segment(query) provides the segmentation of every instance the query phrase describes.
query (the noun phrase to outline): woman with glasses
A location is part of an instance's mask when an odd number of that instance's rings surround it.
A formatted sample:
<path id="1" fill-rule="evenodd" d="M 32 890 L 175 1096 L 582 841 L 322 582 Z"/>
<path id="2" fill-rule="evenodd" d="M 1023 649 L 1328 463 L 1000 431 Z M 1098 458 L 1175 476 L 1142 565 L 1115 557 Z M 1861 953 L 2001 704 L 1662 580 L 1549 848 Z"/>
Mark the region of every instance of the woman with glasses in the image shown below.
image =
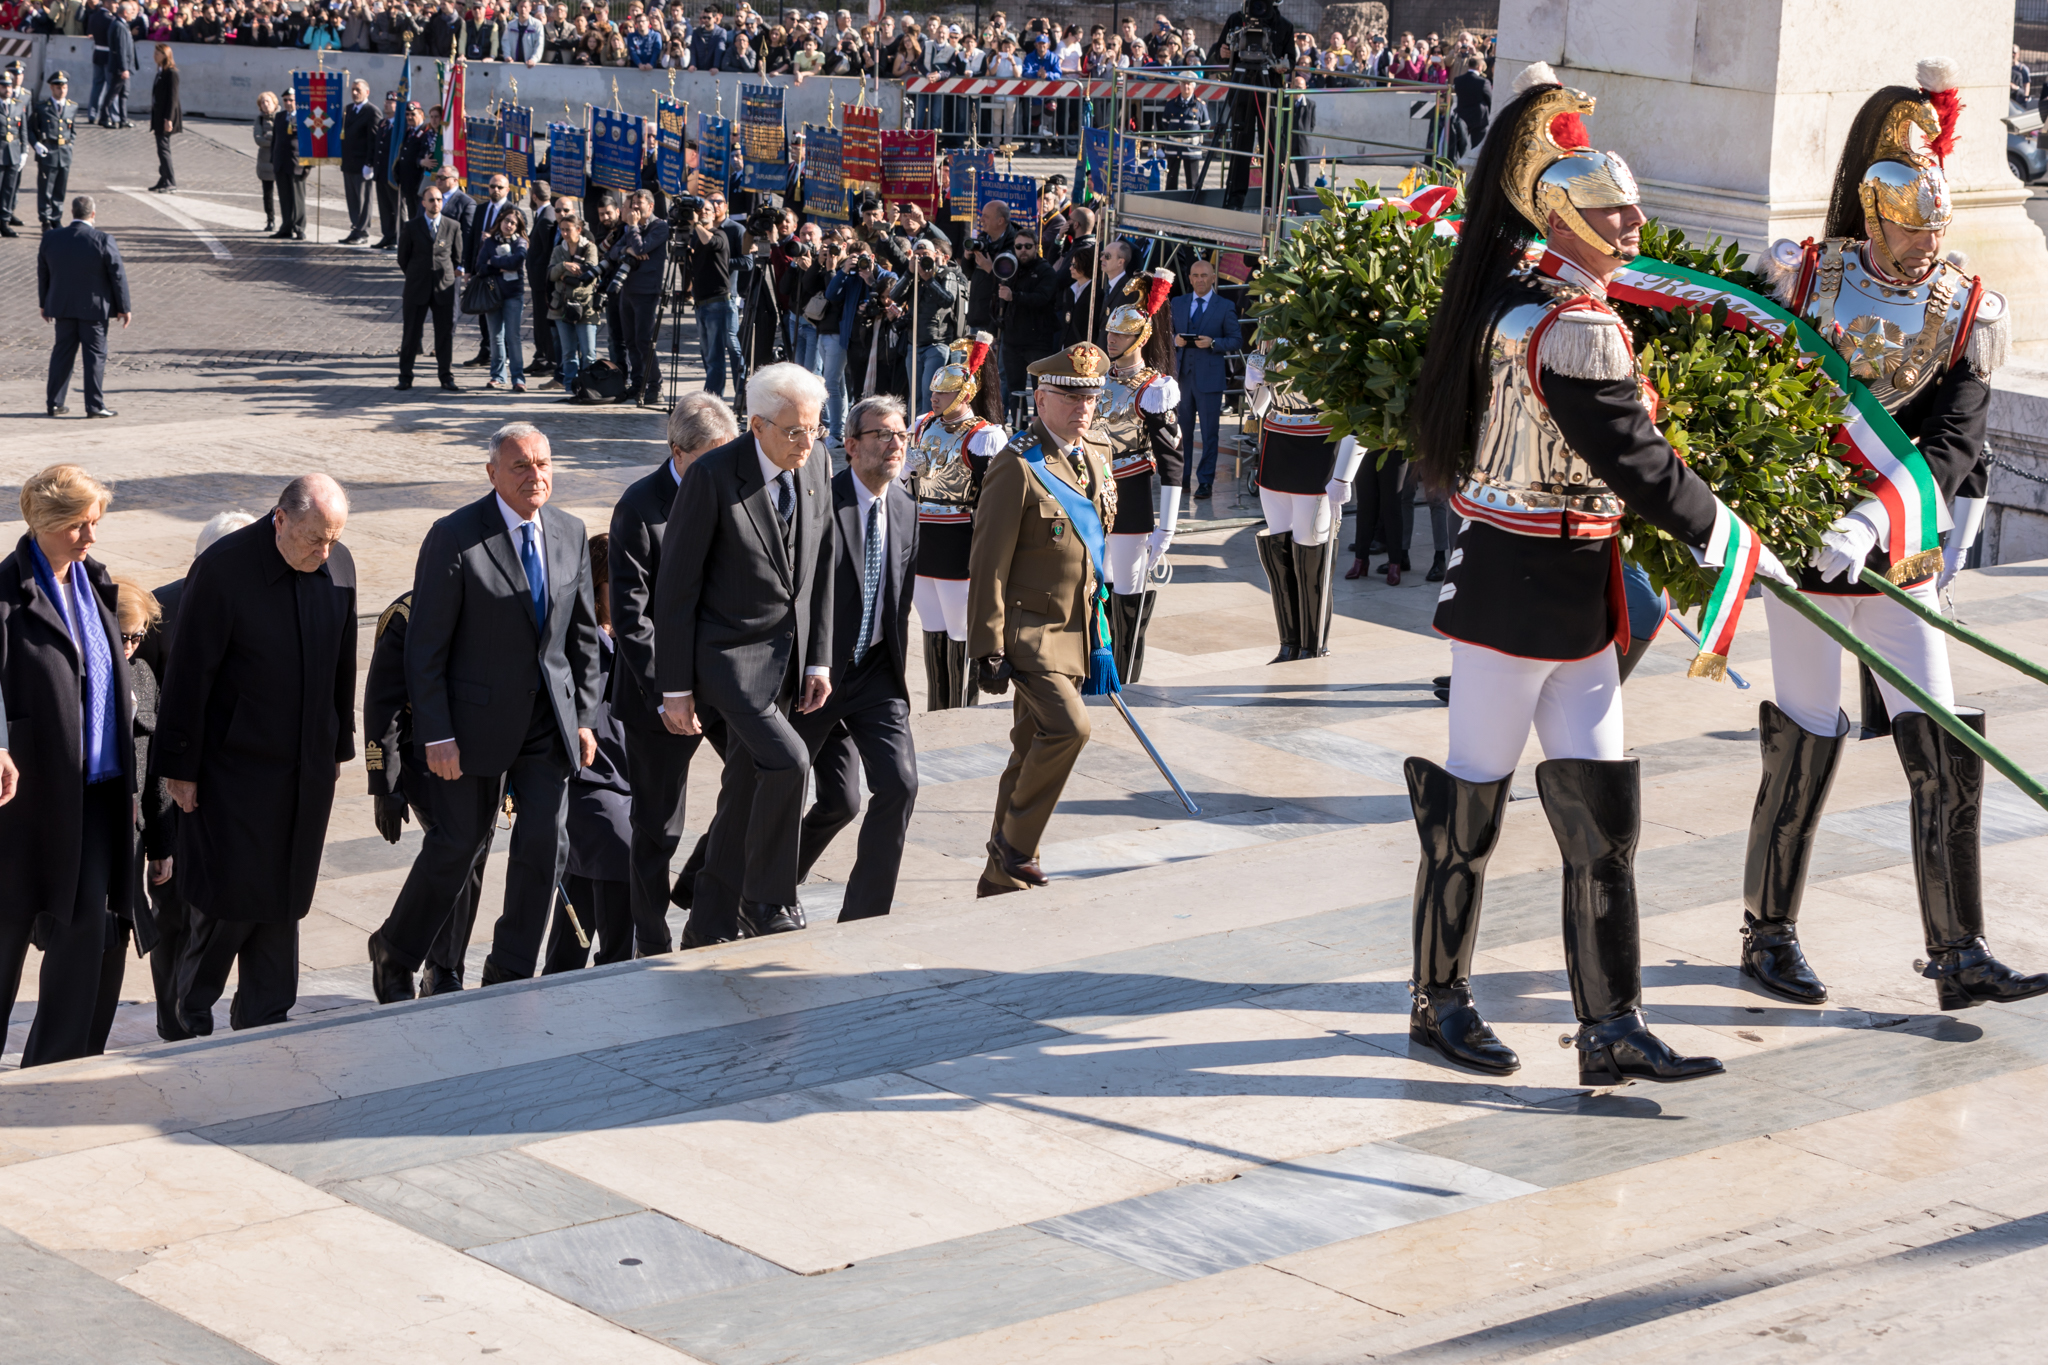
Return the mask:
<path id="1" fill-rule="evenodd" d="M 472 267 L 478 275 L 495 274 L 501 306 L 483 315 L 490 348 L 490 370 L 486 387 L 496 389 L 508 383 L 513 393 L 526 393 L 520 325 L 523 316 L 525 266 L 528 249 L 525 215 L 518 208 L 506 208 L 499 214 L 491 234 L 479 250 L 479 261 Z"/>

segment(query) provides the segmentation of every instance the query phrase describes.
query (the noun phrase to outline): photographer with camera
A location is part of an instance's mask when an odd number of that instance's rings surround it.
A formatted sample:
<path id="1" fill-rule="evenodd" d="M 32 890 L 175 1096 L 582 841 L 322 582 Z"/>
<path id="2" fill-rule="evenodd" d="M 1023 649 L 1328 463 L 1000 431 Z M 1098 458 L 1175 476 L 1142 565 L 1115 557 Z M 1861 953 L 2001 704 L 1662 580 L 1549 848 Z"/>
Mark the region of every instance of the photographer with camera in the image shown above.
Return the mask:
<path id="1" fill-rule="evenodd" d="M 997 286 L 996 297 L 1004 318 L 1000 331 L 1000 373 L 1004 377 L 1006 409 L 1018 401 L 1011 393 L 1024 389 L 1029 366 L 1060 349 L 1060 298 L 1064 283 L 1041 254 L 1038 233 L 1022 228 L 1012 236 L 1012 249 L 1018 261 L 1016 272 Z"/>
<path id="2" fill-rule="evenodd" d="M 782 212 L 773 206 L 762 206 L 750 211 L 743 223 L 742 258 L 735 272 L 734 286 L 741 301 L 739 327 L 740 351 L 749 372 L 786 359 L 787 348 L 778 293 L 780 274 L 775 262 Z"/>
<path id="3" fill-rule="evenodd" d="M 871 251 L 857 250 L 845 291 L 858 297 L 847 305 L 853 316 L 847 350 L 845 389 L 850 398 L 857 399 L 881 393 L 905 396 L 908 390 L 901 361 L 902 331 L 889 316 L 890 293 L 900 281 Z"/>
<path id="4" fill-rule="evenodd" d="M 1281 14 L 1276 0 L 1246 0 L 1245 6 L 1226 22 L 1210 60 L 1214 64 L 1225 66 L 1230 83 L 1281 88 L 1291 73 L 1295 45 L 1293 24 Z M 1261 97 L 1249 90 L 1233 90 L 1226 104 L 1229 155 L 1225 181 L 1224 209 L 1242 211 L 1248 192 L 1253 155 L 1269 132 L 1261 126 L 1264 109 Z M 1269 173 L 1266 180 L 1280 190 L 1278 177 Z"/>
<path id="5" fill-rule="evenodd" d="M 661 379 L 656 344 L 661 315 L 661 293 L 667 266 L 671 237 L 670 225 L 656 214 L 653 194 L 639 189 L 628 196 L 624 257 L 631 264 L 619 300 L 630 359 L 628 397 L 637 396 L 643 406 L 659 406 Z"/>
<path id="6" fill-rule="evenodd" d="M 995 352 L 996 367 L 1005 375 L 1010 374 L 1000 341 L 1011 315 L 1009 300 L 999 294 L 1022 264 L 1015 251 L 1009 206 L 994 200 L 982 205 L 973 235 L 965 246 L 965 261 L 969 270 L 966 317 L 967 326 L 973 331 L 987 331 L 1000 340 Z M 996 387 L 1006 397 L 1007 391 L 1000 382 Z"/>
<path id="7" fill-rule="evenodd" d="M 951 266 L 946 252 L 922 236 L 912 241 L 912 272 L 897 284 L 890 296 L 889 319 L 907 323 L 909 359 L 906 375 L 912 379 L 912 405 L 915 412 L 927 411 L 930 379 L 947 361 L 949 344 L 962 334 L 964 306 L 961 276 Z"/>
<path id="8" fill-rule="evenodd" d="M 677 206 L 692 214 L 685 252 L 684 274 L 696 312 L 701 358 L 706 377 L 703 391 L 724 396 L 727 364 L 730 359 L 736 388 L 743 384 L 746 371 L 739 349 L 731 298 L 732 266 L 729 240 L 721 226 L 718 213 L 723 201 L 714 199 L 692 201 L 679 196 Z"/>

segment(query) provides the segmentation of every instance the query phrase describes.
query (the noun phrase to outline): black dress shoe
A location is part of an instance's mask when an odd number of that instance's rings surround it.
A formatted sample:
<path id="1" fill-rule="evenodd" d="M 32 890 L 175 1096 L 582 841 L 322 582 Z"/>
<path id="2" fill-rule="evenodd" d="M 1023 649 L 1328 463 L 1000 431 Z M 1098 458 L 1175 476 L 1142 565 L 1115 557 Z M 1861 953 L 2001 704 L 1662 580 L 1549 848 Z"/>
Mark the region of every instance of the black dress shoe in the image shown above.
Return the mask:
<path id="1" fill-rule="evenodd" d="M 118 416 L 117 410 L 103 407 L 97 409 L 87 408 L 86 415 L 88 419 L 101 418 L 113 418 Z"/>
<path id="2" fill-rule="evenodd" d="M 12 228 L 4 223 L 0 223 L 0 238 L 18 238 L 19 234 L 15 232 Z"/>
<path id="3" fill-rule="evenodd" d="M 1725 1069 L 1719 1058 L 1681 1056 L 1650 1032 L 1640 1010 L 1633 1010 L 1619 1017 L 1599 1024 L 1582 1025 L 1576 1033 L 1560 1037 L 1560 1046 L 1579 1048 L 1579 1085 L 1590 1087 L 1617 1086 L 1628 1080 L 1645 1080 L 1666 1083 L 1690 1080 L 1723 1073 Z"/>
<path id="4" fill-rule="evenodd" d="M 526 976 L 519 976 L 511 974 L 499 966 L 493 958 L 486 958 L 481 976 L 480 986 L 486 987 L 498 984 L 530 979 Z"/>
<path id="5" fill-rule="evenodd" d="M 743 928 L 749 931 L 749 936 L 757 937 L 798 931 L 807 928 L 802 905 L 780 905 L 743 899 L 740 904 L 740 915 Z"/>
<path id="6" fill-rule="evenodd" d="M 1937 981 L 1939 1007 L 1944 1010 L 1968 1008 L 1983 1003 L 2008 1003 L 2048 993 L 2048 974 L 2022 974 L 2006 966 L 1991 954 L 1984 939 L 1978 936 L 1965 946 L 1935 951 L 1931 959 L 1915 963 L 1922 976 Z"/>
<path id="7" fill-rule="evenodd" d="M 1011 846 L 998 830 L 991 837 L 986 846 L 988 851 L 996 860 L 998 867 L 1007 875 L 1032 887 L 1048 885 L 1049 880 L 1043 872 L 1035 856 L 1025 854 Z"/>
<path id="8" fill-rule="evenodd" d="M 374 243 L 372 249 L 377 250 L 391 250 L 395 249 L 395 241 L 387 239 Z"/>
<path id="9" fill-rule="evenodd" d="M 411 381 L 401 381 L 393 386 L 393 390 L 402 392 L 409 391 L 414 387 Z"/>
<path id="10" fill-rule="evenodd" d="M 472 368 L 488 366 L 490 362 L 489 354 L 484 354 L 459 363 L 465 368 Z"/>
<path id="11" fill-rule="evenodd" d="M 731 943 L 738 941 L 737 937 L 704 932 L 696 927 L 694 923 L 687 922 L 680 939 L 680 947 L 685 950 Z"/>
<path id="12" fill-rule="evenodd" d="M 1212 486 L 1208 483 L 1203 483 L 1198 486 L 1193 496 L 1195 500 L 1209 500 L 1212 496 Z"/>
<path id="13" fill-rule="evenodd" d="M 293 235 L 288 228 L 270 234 L 271 238 L 275 240 L 290 240 Z"/>
<path id="14" fill-rule="evenodd" d="M 463 989 L 463 974 L 461 968 L 449 968 L 430 962 L 425 966 L 421 976 L 420 998 L 459 992 Z"/>
<path id="15" fill-rule="evenodd" d="M 1520 1070 L 1519 1056 L 1499 1038 L 1479 1014 L 1467 986 L 1423 987 L 1412 992 L 1410 1039 L 1431 1048 L 1453 1064 L 1489 1074 L 1506 1075 Z"/>
<path id="16" fill-rule="evenodd" d="M 1742 931 L 1741 972 L 1768 993 L 1803 1004 L 1820 1004 L 1828 1000 L 1828 991 L 1804 957 L 1798 941 L 1796 923 L 1764 921 L 1745 911 Z"/>
<path id="17" fill-rule="evenodd" d="M 368 957 L 372 970 L 374 995 L 379 1003 L 392 1003 L 416 998 L 413 973 L 399 963 L 382 941 L 380 934 L 374 933 L 368 938 Z"/>
<path id="18" fill-rule="evenodd" d="M 25 225 L 23 220 L 16 216 L 9 216 L 7 219 L 8 224 L 15 227 L 20 227 Z"/>
<path id="19" fill-rule="evenodd" d="M 978 881 L 976 892 L 977 899 L 990 897 L 1024 890 L 1026 888 L 1003 885 L 992 881 L 984 874 Z"/>
<path id="20" fill-rule="evenodd" d="M 298 242 L 302 242 L 307 240 L 305 232 L 293 232 L 291 240 Z"/>
<path id="21" fill-rule="evenodd" d="M 53 417 L 65 416 L 69 414 L 70 410 L 67 406 L 51 406 L 47 408 L 47 415 Z"/>
<path id="22" fill-rule="evenodd" d="M 442 381 L 439 386 L 443 391 L 450 392 L 461 392 L 460 386 L 451 379 Z"/>

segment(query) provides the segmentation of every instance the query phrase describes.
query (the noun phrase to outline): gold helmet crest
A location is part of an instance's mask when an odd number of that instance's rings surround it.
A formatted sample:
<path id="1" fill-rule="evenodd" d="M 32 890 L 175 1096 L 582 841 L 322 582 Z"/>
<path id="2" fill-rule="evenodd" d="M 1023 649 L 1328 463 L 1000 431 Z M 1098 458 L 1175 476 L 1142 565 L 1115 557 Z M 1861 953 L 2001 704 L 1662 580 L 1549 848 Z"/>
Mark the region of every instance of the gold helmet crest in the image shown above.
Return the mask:
<path id="1" fill-rule="evenodd" d="M 1515 129 L 1503 176 L 1503 189 L 1510 202 L 1538 231 L 1547 231 L 1553 213 L 1576 236 L 1604 255 L 1626 260 L 1637 254 L 1611 243 L 1585 220 L 1582 209 L 1622 207 L 1639 203 L 1640 191 L 1629 167 L 1619 154 L 1592 149 L 1582 118 L 1593 113 L 1596 101 L 1590 94 L 1563 86 L 1547 63 L 1536 62 L 1524 70 L 1514 84 L 1518 93 L 1540 86 L 1555 86 L 1533 98 Z"/>

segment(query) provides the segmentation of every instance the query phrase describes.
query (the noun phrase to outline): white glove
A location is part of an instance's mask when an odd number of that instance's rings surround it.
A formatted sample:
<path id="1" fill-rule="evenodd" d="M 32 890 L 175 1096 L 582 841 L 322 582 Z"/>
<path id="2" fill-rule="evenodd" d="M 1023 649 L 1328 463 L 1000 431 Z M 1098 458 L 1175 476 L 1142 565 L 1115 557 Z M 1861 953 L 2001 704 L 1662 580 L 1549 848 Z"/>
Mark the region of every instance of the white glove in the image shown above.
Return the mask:
<path id="1" fill-rule="evenodd" d="M 1330 500 L 1333 518 L 1340 518 L 1351 494 L 1351 482 L 1341 478 L 1332 478 L 1326 486 L 1326 495 Z"/>
<path id="2" fill-rule="evenodd" d="M 1163 562 L 1177 526 L 1181 487 L 1161 484 L 1160 489 L 1159 524 L 1148 540 L 1147 571 Z"/>
<path id="3" fill-rule="evenodd" d="M 1797 580 L 1768 547 L 1760 546 L 1756 573 L 1758 577 L 1770 579 L 1789 587 L 1798 587 Z"/>
<path id="4" fill-rule="evenodd" d="M 1877 531 L 1858 515 L 1847 515 L 1833 523 L 1811 560 L 1824 582 L 1840 577 L 1846 583 L 1854 583 L 1869 553 L 1876 547 Z"/>
<path id="5" fill-rule="evenodd" d="M 362 169 L 362 178 L 365 180 L 370 180 L 374 178 L 374 171 L 371 166 L 365 165 Z"/>
<path id="6" fill-rule="evenodd" d="M 1936 584 L 1937 592 L 1944 591 L 1963 564 L 1980 533 L 1987 500 L 1957 497 L 1952 504 L 1952 525 L 1943 554 L 1943 566 Z"/>

